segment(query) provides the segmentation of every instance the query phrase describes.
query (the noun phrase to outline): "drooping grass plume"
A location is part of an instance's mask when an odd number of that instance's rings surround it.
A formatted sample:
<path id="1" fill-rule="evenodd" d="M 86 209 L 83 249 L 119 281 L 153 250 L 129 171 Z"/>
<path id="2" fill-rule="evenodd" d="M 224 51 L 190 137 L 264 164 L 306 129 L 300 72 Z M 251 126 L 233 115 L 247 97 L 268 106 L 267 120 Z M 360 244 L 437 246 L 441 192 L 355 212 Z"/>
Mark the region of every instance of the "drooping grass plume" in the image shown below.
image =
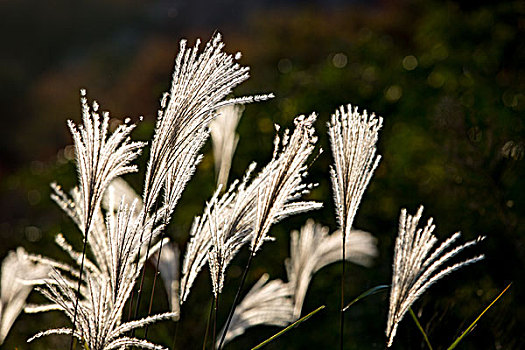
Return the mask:
<path id="1" fill-rule="evenodd" d="M 340 248 L 341 238 L 341 231 L 337 231 L 330 236 L 328 227 L 317 224 L 310 218 L 301 229 L 300 232 L 296 231 L 292 231 L 291 235 L 290 250 L 290 256 L 285 262 L 289 283 L 293 291 L 294 303 L 294 318 L 299 318 L 306 293 L 310 282 L 313 276 L 317 271 L 330 264 L 342 260 L 342 253 Z M 351 230 L 346 241 L 347 260 L 365 266 L 370 266 L 372 259 L 378 255 L 376 240 L 370 233 L 358 230 Z"/>
<path id="2" fill-rule="evenodd" d="M 229 327 L 224 339 L 224 344 L 243 334 L 248 328 L 260 325 L 264 325 L 285 326 L 294 320 L 293 309 L 292 291 L 286 283 L 278 279 L 267 282 L 269 278 L 269 274 L 264 274 L 249 291 L 240 303 L 236 309 Z M 222 329 L 221 334 L 225 331 Z"/>
<path id="3" fill-rule="evenodd" d="M 156 253 L 152 255 L 151 260 L 154 264 L 158 261 L 159 265 L 158 268 L 166 290 L 171 312 L 175 313 L 174 320 L 178 322 L 180 315 L 180 298 L 179 294 L 180 284 L 180 251 L 178 247 L 175 243 L 169 242 L 163 245 L 162 254 Z"/>
<path id="4" fill-rule="evenodd" d="M 339 226 L 342 232 L 342 240 L 341 245 L 343 261 L 342 265 L 341 282 L 340 325 L 340 348 L 343 349 L 344 314 L 343 309 L 345 304 L 344 293 L 346 257 L 346 239 L 351 229 L 353 221 L 365 190 L 373 174 L 379 163 L 381 157 L 376 154 L 376 145 L 378 138 L 378 132 L 382 125 L 382 119 L 374 114 L 368 115 L 366 111 L 359 113 L 358 108 L 348 105 L 346 109 L 343 105 L 332 116 L 328 129 L 334 162 L 330 170 L 334 196 L 336 214 Z"/>
<path id="5" fill-rule="evenodd" d="M 449 260 L 465 249 L 476 244 L 485 237 L 480 237 L 476 239 L 454 247 L 451 246 L 460 236 L 459 231 L 453 235 L 436 248 L 437 238 L 432 234 L 435 228 L 431 217 L 423 229 L 417 227 L 423 211 L 422 205 L 415 216 L 409 215 L 403 208 L 399 221 L 399 231 L 395 245 L 392 282 L 391 289 L 389 311 L 386 331 L 387 339 L 387 346 L 391 347 L 399 323 L 414 302 L 433 284 L 443 277 L 464 266 L 479 261 L 485 257 L 481 255 L 444 267 Z"/>
<path id="6" fill-rule="evenodd" d="M 213 150 L 217 183 L 226 188 L 228 178 L 232 162 L 233 156 L 235 152 L 239 138 L 238 134 L 235 132 L 244 108 L 242 106 L 234 105 L 223 107 L 217 111 L 218 115 L 210 124 L 210 130 Z"/>
<path id="7" fill-rule="evenodd" d="M 48 275 L 50 271 L 49 267 L 44 265 L 32 262 L 28 257 L 26 252 L 22 247 L 18 247 L 16 251 L 10 251 L 2 263 L 1 272 L 0 299 L 0 345 L 3 343 L 16 319 L 24 307 L 28 296 L 33 288 L 32 282 L 45 279 Z"/>

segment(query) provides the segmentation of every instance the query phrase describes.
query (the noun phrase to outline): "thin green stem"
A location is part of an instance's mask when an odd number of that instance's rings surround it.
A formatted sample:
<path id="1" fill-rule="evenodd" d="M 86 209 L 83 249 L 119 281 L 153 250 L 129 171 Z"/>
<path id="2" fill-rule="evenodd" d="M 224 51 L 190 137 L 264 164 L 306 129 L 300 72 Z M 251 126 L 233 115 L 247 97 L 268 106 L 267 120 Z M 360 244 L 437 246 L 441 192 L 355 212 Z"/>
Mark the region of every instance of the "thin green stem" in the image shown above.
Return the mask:
<path id="1" fill-rule="evenodd" d="M 81 281 L 82 283 L 83 272 L 85 261 L 86 250 L 88 241 L 88 236 L 90 229 L 92 217 L 88 217 L 88 218 L 84 227 L 84 234 L 85 232 L 84 238 L 82 254 L 81 263 L 77 288 L 76 293 L 74 312 L 73 321 L 73 328 L 71 338 L 70 346 L 70 350 L 73 350 L 76 346 L 75 338 L 73 335 L 76 329 L 76 320 L 78 309 L 78 305 L 80 297 Z"/>
<path id="2" fill-rule="evenodd" d="M 176 349 L 175 345 L 176 345 L 177 336 L 180 323 L 181 323 L 180 318 L 176 323 L 172 345 L 171 349 L 174 350 Z"/>
<path id="3" fill-rule="evenodd" d="M 214 318 L 213 330 L 213 334 L 212 341 L 213 341 L 212 345 L 212 349 L 215 349 L 216 347 L 216 335 L 217 321 L 218 315 L 219 301 L 220 295 L 219 293 L 215 299 Z"/>
<path id="4" fill-rule="evenodd" d="M 430 350 L 433 350 L 428 337 L 426 333 L 420 323 L 417 317 L 413 311 L 412 308 L 409 308 L 409 311 L 416 325 L 422 334 L 424 338 L 425 342 Z"/>
<path id="5" fill-rule="evenodd" d="M 251 264 L 254 255 L 253 251 L 252 253 L 251 251 L 246 265 L 243 274 L 240 285 L 239 286 L 236 294 L 231 308 L 230 309 L 226 324 L 218 347 L 219 350 L 222 349 L 223 344 L 230 324 L 235 310 L 237 306 L 239 299 L 239 297 L 245 282 L 249 268 Z"/>
<path id="6" fill-rule="evenodd" d="M 364 298 L 378 293 L 390 287 L 390 285 L 378 285 L 380 286 L 373 287 L 361 294 L 343 308 L 343 312 L 348 310 L 351 306 L 360 300 Z"/>
<path id="7" fill-rule="evenodd" d="M 311 312 L 305 316 L 296 321 L 280 331 L 271 337 L 267 339 L 251 349 L 252 350 L 260 349 L 261 348 L 277 338 L 288 331 L 297 326 L 301 323 L 305 321 L 318 312 L 325 308 L 325 306 L 324 305 Z"/>
<path id="8" fill-rule="evenodd" d="M 474 327 L 479 320 L 496 302 L 509 288 L 512 284 L 511 282 L 481 313 L 469 326 L 448 348 L 447 350 L 451 350 L 455 348 L 462 339 L 471 332 Z"/>
<path id="9" fill-rule="evenodd" d="M 344 346 L 344 303 L 345 303 L 344 299 L 345 271 L 346 261 L 345 238 L 345 234 L 343 234 L 342 247 L 342 257 L 343 261 L 342 262 L 341 285 L 341 290 L 340 291 L 341 295 L 340 318 L 340 350 L 343 350 Z"/>
<path id="10" fill-rule="evenodd" d="M 156 284 L 157 279 L 159 274 L 160 274 L 159 267 L 162 252 L 164 235 L 165 233 L 165 229 L 163 229 L 161 234 L 160 241 L 160 245 L 158 253 L 158 257 L 157 261 L 155 265 L 155 271 L 154 278 L 152 286 L 152 290 L 150 298 L 147 316 L 151 315 L 153 301 L 154 299 L 154 295 Z M 144 338 L 148 337 L 147 336 L 148 330 L 148 326 L 150 325 L 146 325 Z M 166 216 L 164 216 L 163 223 L 166 228 L 167 224 Z"/>
<path id="11" fill-rule="evenodd" d="M 210 310 L 206 325 L 206 329 L 204 338 L 203 345 L 202 349 L 205 350 L 209 331 L 209 327 L 211 320 L 213 312 L 213 307 L 215 299 L 215 297 L 213 297 L 213 299 L 210 305 Z"/>

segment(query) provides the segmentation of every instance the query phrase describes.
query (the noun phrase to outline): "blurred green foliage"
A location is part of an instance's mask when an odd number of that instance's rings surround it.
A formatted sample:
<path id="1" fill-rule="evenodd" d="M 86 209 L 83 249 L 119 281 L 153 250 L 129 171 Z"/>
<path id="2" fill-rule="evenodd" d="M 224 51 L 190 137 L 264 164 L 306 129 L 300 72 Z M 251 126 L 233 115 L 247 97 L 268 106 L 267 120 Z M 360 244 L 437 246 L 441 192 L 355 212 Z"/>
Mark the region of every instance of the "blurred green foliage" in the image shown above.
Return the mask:
<path id="1" fill-rule="evenodd" d="M 523 113 L 525 109 L 524 49 L 525 5 L 519 1 L 469 5 L 446 2 L 405 1 L 331 9 L 304 6 L 278 10 L 260 9 L 241 28 L 227 24 L 222 30 L 228 51 L 243 51 L 242 63 L 252 66 L 252 78 L 234 92 L 238 95 L 274 91 L 276 98 L 269 102 L 247 106 L 238 131 L 241 136 L 230 179 L 241 177 L 251 160 L 261 165 L 271 158 L 274 123 L 290 127 L 294 115 L 318 112 L 318 131 L 323 152 L 312 166 L 310 179 L 320 184 L 310 197 L 325 202 L 325 207 L 316 213 L 287 219 L 271 229 L 278 241 L 267 244 L 256 258 L 248 279 L 248 287 L 266 270 L 274 278 L 285 278 L 283 261 L 288 255 L 288 232 L 301 226 L 309 216 L 336 230 L 328 171 L 331 160 L 325 126 L 331 113 L 339 106 L 349 102 L 385 117 L 378 150 L 384 156 L 358 211 L 355 227 L 372 232 L 379 238 L 380 256 L 370 270 L 351 265 L 346 293 L 349 300 L 375 285 L 390 283 L 392 251 L 400 208 L 405 207 L 413 213 L 421 203 L 426 205 L 425 217 L 434 216 L 438 236 L 445 237 L 460 229 L 467 240 L 481 234 L 488 237 L 481 247 L 487 258 L 432 287 L 413 308 L 435 348 L 447 346 L 509 281 L 515 281 L 511 289 L 461 345 L 466 349 L 517 349 L 524 346 L 525 301 L 524 162 L 525 149 Z M 172 64 L 180 36 L 209 38 L 212 32 L 201 28 L 175 30 L 169 26 L 140 32 L 131 43 L 107 34 L 119 26 L 148 27 L 136 11 L 126 10 L 124 2 L 114 1 L 108 11 L 96 2 L 89 9 L 92 17 L 105 18 L 103 27 L 80 34 L 86 47 L 35 77 L 18 77 L 12 69 L 13 81 L 31 85 L 17 88 L 24 96 L 8 103 L 12 129 L 2 131 L 2 155 L 0 191 L 0 220 L 1 256 L 20 244 L 30 251 L 67 259 L 53 243 L 55 233 L 63 232 L 80 247 L 79 232 L 49 199 L 49 182 L 57 181 L 69 189 L 76 181 L 72 154 L 64 119 L 79 119 L 78 89 L 82 86 L 116 117 L 145 115 L 145 120 L 135 132 L 137 139 L 149 139 L 160 95 L 168 86 Z M 328 308 L 266 347 L 270 349 L 334 348 L 338 342 L 338 292 L 340 267 L 336 264 L 319 272 L 312 281 L 303 310 L 304 315 L 325 303 Z M 380 293 L 355 305 L 347 313 L 346 329 L 347 349 L 383 349 L 388 299 Z M 184 246 L 193 216 L 198 215 L 215 188 L 210 145 L 204 146 L 205 157 L 179 203 L 168 235 Z M 179 349 L 200 347 L 212 294 L 206 269 L 200 276 L 184 309 L 176 343 Z M 25 339 L 42 328 L 68 324 L 62 314 L 50 313 L 36 316 L 20 315 L 4 347 L 26 349 Z M 408 318 L 401 323 L 394 349 L 417 349 L 425 346 L 416 326 Z M 219 319 L 224 320 L 247 255 L 240 253 L 229 270 Z M 229 345 L 232 350 L 254 346 L 278 330 L 272 326 L 252 329 Z M 150 327 L 148 334 L 156 341 L 171 346 L 175 324 L 166 322 Z M 72 20 L 59 15 L 48 32 L 39 33 L 42 41 L 56 41 L 59 47 L 65 29 L 59 26 Z M 68 337 L 50 337 L 31 344 L 32 349 L 61 348 Z M 160 312 L 168 307 L 163 289 L 157 288 L 155 308 Z M 141 188 L 142 173 L 127 178 L 139 192 Z M 31 302 L 42 299 L 33 292 Z M 29 66 L 38 59 L 27 57 Z M 29 159 L 27 166 L 16 164 Z M 145 156 L 139 161 L 144 170 Z"/>

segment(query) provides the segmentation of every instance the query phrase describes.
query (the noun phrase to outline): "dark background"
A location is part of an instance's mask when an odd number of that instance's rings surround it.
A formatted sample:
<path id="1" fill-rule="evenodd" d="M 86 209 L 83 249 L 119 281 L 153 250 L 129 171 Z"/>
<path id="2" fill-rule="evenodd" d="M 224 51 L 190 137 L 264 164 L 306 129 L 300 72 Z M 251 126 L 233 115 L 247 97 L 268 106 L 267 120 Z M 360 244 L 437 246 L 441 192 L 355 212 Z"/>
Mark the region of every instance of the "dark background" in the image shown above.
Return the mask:
<path id="1" fill-rule="evenodd" d="M 460 229 L 464 241 L 484 234 L 488 238 L 465 257 L 484 252 L 486 259 L 438 282 L 414 305 L 435 349 L 446 348 L 509 282 L 515 282 L 502 299 L 486 314 L 460 347 L 466 349 L 518 349 L 524 346 L 525 303 L 524 198 L 524 53 L 525 3 L 521 1 L 476 2 L 402 1 L 132 1 L 119 0 L 79 2 L 22 0 L 1 2 L 0 49 L 0 258 L 20 244 L 30 251 L 66 260 L 66 256 L 53 244 L 54 235 L 61 231 L 80 247 L 79 232 L 49 199 L 49 182 L 56 181 L 68 189 L 76 183 L 71 142 L 65 120 L 80 121 L 79 88 L 87 88 L 89 97 L 94 98 L 117 119 L 146 117 L 134 134 L 139 140 L 150 138 L 160 95 L 168 88 L 180 38 L 208 40 L 216 29 L 223 33 L 227 51 L 244 53 L 241 62 L 252 67 L 252 78 L 234 91 L 236 95 L 275 92 L 275 100 L 247 107 L 239 127 L 240 139 L 230 179 L 241 177 L 250 161 L 267 162 L 272 153 L 273 123 L 291 126 L 294 115 L 319 112 L 317 127 L 324 153 L 315 161 L 310 179 L 320 184 L 310 197 L 325 202 L 323 210 L 287 219 L 271 229 L 278 241 L 266 244 L 254 262 L 246 286 L 251 286 L 266 270 L 274 278 L 285 278 L 283 261 L 288 254 L 288 231 L 299 228 L 309 216 L 336 230 L 328 171 L 331 160 L 326 134 L 326 122 L 336 107 L 350 102 L 385 117 L 378 148 L 383 159 L 363 199 L 354 226 L 371 232 L 379 238 L 380 256 L 371 269 L 350 265 L 346 295 L 350 298 L 377 284 L 390 284 L 393 247 L 401 207 L 414 214 L 420 204 L 425 204 L 425 219 L 433 215 L 441 240 Z M 338 346 L 339 263 L 320 270 L 311 283 L 302 313 L 326 304 L 328 308 L 266 348 L 270 349 L 330 349 Z M 345 333 L 346 349 L 383 349 L 388 303 L 386 292 L 369 298 L 348 310 Z M 183 195 L 167 233 L 184 247 L 193 216 L 198 215 L 215 188 L 210 143 L 203 150 L 205 157 Z M 200 348 L 212 293 L 206 268 L 198 279 L 183 310 L 177 343 L 177 349 Z M 69 324 L 64 316 L 54 313 L 19 317 L 5 343 L 6 349 L 59 349 L 69 342 L 68 337 L 52 336 L 27 345 L 24 340 L 40 330 Z M 417 349 L 426 347 L 409 316 L 401 324 L 393 349 Z M 240 253 L 229 270 L 219 319 L 224 320 L 247 255 Z M 230 344 L 229 349 L 248 349 L 279 330 L 274 327 L 256 327 Z M 171 347 L 175 324 L 165 321 L 150 328 L 148 338 Z M 164 311 L 168 305 L 162 288 L 156 289 L 156 311 Z M 140 192 L 143 172 L 125 177 Z M 37 303 L 43 299 L 34 292 L 29 300 Z M 145 156 L 138 160 L 144 170 Z"/>

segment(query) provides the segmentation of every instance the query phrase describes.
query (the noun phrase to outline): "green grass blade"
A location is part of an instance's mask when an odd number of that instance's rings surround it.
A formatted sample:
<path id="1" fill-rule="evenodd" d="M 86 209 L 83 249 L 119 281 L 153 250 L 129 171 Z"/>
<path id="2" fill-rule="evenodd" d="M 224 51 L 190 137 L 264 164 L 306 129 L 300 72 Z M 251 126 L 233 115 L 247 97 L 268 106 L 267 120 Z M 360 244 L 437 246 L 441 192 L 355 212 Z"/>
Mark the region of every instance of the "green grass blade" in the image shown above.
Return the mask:
<path id="1" fill-rule="evenodd" d="M 389 285 L 379 285 L 368 290 L 361 294 L 347 305 L 343 308 L 343 312 L 347 310 L 354 304 L 360 300 L 371 295 L 373 295 L 383 290 L 387 289 L 391 286 Z"/>
<path id="2" fill-rule="evenodd" d="M 426 333 L 420 323 L 417 317 L 413 311 L 412 308 L 409 308 L 409 311 L 416 325 L 422 334 L 427 345 L 430 350 L 433 350 L 428 337 Z"/>
<path id="3" fill-rule="evenodd" d="M 311 312 L 305 316 L 296 321 L 280 331 L 271 337 L 267 339 L 251 349 L 252 350 L 260 349 L 261 348 L 277 338 L 291 329 L 297 326 L 301 323 L 305 321 L 318 312 L 325 308 L 325 306 L 323 305 Z"/>
<path id="4" fill-rule="evenodd" d="M 479 320 L 496 302 L 509 288 L 512 284 L 511 282 L 482 312 L 472 323 L 448 348 L 447 350 L 451 350 L 454 349 L 463 338 L 470 333 Z"/>

